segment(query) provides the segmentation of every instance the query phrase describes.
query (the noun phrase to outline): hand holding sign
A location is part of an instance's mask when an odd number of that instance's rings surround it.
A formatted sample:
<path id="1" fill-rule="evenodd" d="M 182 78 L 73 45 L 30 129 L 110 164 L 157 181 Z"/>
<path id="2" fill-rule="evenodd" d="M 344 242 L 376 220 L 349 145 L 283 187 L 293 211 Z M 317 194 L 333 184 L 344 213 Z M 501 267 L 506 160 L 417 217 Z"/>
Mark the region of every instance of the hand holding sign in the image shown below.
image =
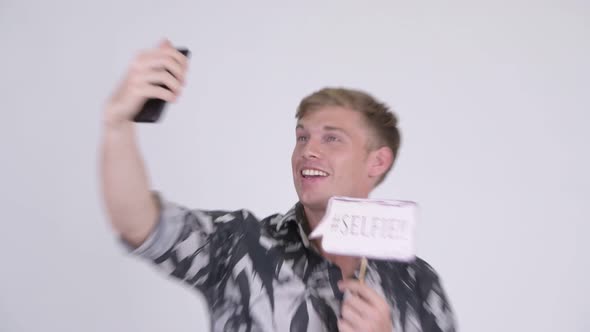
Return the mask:
<path id="1" fill-rule="evenodd" d="M 385 299 L 374 290 L 360 281 L 352 279 L 339 281 L 338 286 L 342 292 L 348 292 L 349 296 L 345 296 L 341 309 L 341 316 L 338 322 L 338 327 L 340 332 L 378 331 L 389 332 L 393 331 L 393 326 L 391 318 L 391 308 Z"/>
<path id="2" fill-rule="evenodd" d="M 415 258 L 414 233 L 417 206 L 414 202 L 391 200 L 359 199 L 344 197 L 332 197 L 329 202 L 326 214 L 318 226 L 310 235 L 311 239 L 322 237 L 322 248 L 327 252 L 339 255 L 354 256 L 403 261 L 411 261 Z"/>

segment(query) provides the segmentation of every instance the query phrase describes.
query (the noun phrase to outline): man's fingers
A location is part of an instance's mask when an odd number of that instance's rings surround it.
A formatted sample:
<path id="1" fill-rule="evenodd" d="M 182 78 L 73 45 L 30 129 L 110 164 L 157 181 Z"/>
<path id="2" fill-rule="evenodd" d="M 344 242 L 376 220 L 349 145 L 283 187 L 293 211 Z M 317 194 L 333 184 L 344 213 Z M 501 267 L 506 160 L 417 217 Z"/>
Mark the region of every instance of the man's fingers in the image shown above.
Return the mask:
<path id="1" fill-rule="evenodd" d="M 170 50 L 164 50 L 156 52 L 146 52 L 141 54 L 132 65 L 133 72 L 140 75 L 150 71 L 157 71 L 166 70 L 173 74 L 181 83 L 184 83 L 187 69 L 188 62 L 186 58 L 181 62 L 177 61 L 178 55 L 183 58 L 185 56 L 174 49 Z"/>
<path id="2" fill-rule="evenodd" d="M 371 288 L 367 286 L 363 283 L 361 283 L 357 280 L 351 279 L 346 280 L 339 281 L 339 287 L 341 291 L 348 290 L 354 294 L 357 294 L 372 305 L 380 305 L 384 303 L 384 299 L 376 292 Z"/>
<path id="3" fill-rule="evenodd" d="M 153 98 L 161 99 L 168 102 L 172 102 L 176 100 L 176 95 L 172 92 L 162 87 L 150 84 L 146 84 L 143 86 L 139 86 L 135 88 L 135 93 L 141 97 L 146 99 Z"/>
<path id="4" fill-rule="evenodd" d="M 147 74 L 145 78 L 145 82 L 156 85 L 160 84 L 165 86 L 169 88 L 174 94 L 178 95 L 182 88 L 181 84 L 173 75 L 168 72 L 164 71 L 157 72 L 151 72 Z"/>
<path id="5" fill-rule="evenodd" d="M 171 57 L 178 63 L 182 66 L 182 68 L 186 70 L 187 66 L 188 68 L 189 61 L 188 57 L 183 54 L 178 50 L 174 48 L 170 49 L 166 49 L 165 51 L 166 55 L 170 56 Z"/>
<path id="6" fill-rule="evenodd" d="M 364 320 L 363 316 L 362 315 L 359 311 L 348 304 L 345 303 L 342 307 L 341 309 L 341 313 L 342 319 L 349 322 L 354 326 L 356 322 L 360 322 Z"/>
<path id="7" fill-rule="evenodd" d="M 339 332 L 356 332 L 357 330 L 347 321 L 341 319 L 339 320 L 338 321 L 338 328 Z"/>
<path id="8" fill-rule="evenodd" d="M 372 315 L 374 310 L 369 303 L 368 303 L 362 298 L 351 293 L 345 299 L 343 304 L 343 308 L 348 307 L 362 317 L 368 317 Z"/>
<path id="9" fill-rule="evenodd" d="M 161 56 L 168 57 L 172 59 L 181 66 L 182 69 L 186 69 L 188 66 L 189 61 L 187 57 L 175 48 L 168 48 L 157 51 L 159 52 L 156 53 Z"/>
<path id="10" fill-rule="evenodd" d="M 145 71 L 168 71 L 180 82 L 184 82 L 185 78 L 185 68 L 168 55 L 161 54 L 157 54 L 152 57 L 146 59 L 143 66 Z"/>
<path id="11" fill-rule="evenodd" d="M 384 298 L 374 290 L 365 284 L 353 279 L 340 281 L 338 285 L 341 291 L 350 293 L 346 297 L 341 308 L 342 318 L 339 322 L 339 328 L 344 331 L 379 330 L 384 330 L 391 331 L 390 307 Z"/>

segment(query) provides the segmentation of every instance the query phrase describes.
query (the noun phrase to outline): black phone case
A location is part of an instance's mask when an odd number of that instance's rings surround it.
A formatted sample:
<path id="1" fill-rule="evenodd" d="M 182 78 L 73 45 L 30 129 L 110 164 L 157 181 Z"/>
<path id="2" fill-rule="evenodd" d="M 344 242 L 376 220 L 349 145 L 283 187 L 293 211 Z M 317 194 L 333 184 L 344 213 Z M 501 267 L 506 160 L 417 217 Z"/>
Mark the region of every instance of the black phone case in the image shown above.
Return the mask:
<path id="1" fill-rule="evenodd" d="M 143 123 L 154 123 L 160 120 L 161 117 L 166 104 L 165 100 L 153 98 L 147 100 L 140 110 L 135 116 L 133 120 L 134 122 Z M 190 55 L 190 50 L 183 48 L 176 49 L 188 58 Z M 167 89 L 169 89 L 165 85 L 159 85 Z"/>

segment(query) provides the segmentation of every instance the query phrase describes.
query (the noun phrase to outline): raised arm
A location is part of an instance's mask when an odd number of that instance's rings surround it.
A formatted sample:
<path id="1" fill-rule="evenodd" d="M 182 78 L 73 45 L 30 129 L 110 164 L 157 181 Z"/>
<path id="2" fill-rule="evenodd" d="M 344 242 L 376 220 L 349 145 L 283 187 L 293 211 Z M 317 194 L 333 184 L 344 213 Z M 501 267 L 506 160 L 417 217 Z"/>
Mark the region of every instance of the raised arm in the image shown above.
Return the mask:
<path id="1" fill-rule="evenodd" d="M 148 98 L 158 98 L 170 102 L 175 101 L 180 94 L 187 70 L 187 59 L 167 41 L 162 41 L 158 47 L 142 52 L 133 60 L 121 82 L 105 105 L 103 116 L 102 141 L 100 147 L 100 177 L 104 204 L 110 221 L 114 229 L 132 246 L 139 246 L 146 240 L 158 221 L 159 208 L 157 200 L 153 197 L 146 168 L 136 140 L 134 117 Z M 159 84 L 167 86 L 170 90 L 163 88 Z"/>

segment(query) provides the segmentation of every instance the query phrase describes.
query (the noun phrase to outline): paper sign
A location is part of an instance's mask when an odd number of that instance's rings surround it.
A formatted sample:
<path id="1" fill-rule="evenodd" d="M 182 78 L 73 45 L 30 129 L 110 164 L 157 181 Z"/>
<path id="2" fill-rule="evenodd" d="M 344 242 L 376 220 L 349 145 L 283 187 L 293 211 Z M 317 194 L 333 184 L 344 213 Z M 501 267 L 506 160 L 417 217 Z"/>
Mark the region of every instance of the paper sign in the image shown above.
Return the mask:
<path id="1" fill-rule="evenodd" d="M 409 261 L 415 259 L 414 234 L 417 210 L 417 204 L 410 201 L 366 199 L 360 199 L 345 197 L 332 197 L 329 202 L 326 214 L 320 223 L 310 235 L 310 239 L 322 237 L 322 247 L 327 252 L 333 254 L 402 261 Z"/>

